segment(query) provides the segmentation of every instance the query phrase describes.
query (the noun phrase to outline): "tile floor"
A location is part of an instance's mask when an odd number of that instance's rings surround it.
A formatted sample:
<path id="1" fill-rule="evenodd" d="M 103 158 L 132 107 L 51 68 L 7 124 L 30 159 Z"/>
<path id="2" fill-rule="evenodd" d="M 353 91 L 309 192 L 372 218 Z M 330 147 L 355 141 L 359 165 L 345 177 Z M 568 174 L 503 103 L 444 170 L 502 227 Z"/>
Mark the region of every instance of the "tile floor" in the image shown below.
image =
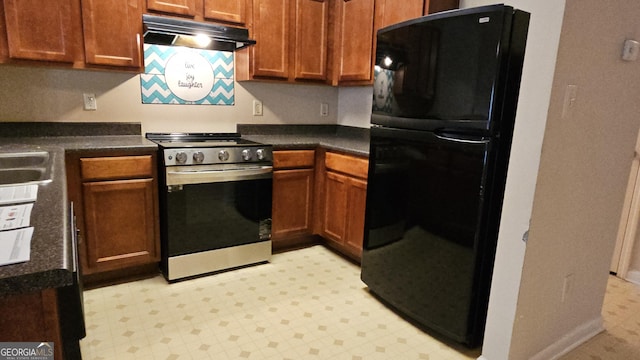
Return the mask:
<path id="1" fill-rule="evenodd" d="M 161 276 L 150 279 L 86 291 L 85 302 L 87 337 L 80 342 L 84 360 L 117 359 L 260 359 L 269 360 L 330 359 L 334 360 L 417 359 L 440 360 L 477 359 L 481 352 L 446 344 L 415 328 L 382 305 L 366 291 L 366 285 L 360 281 L 358 267 L 321 246 L 274 255 L 270 263 L 168 285 Z M 563 357 L 562 360 L 618 360 L 640 359 L 640 287 L 611 276 L 608 286 L 603 313 L 607 330 Z"/>

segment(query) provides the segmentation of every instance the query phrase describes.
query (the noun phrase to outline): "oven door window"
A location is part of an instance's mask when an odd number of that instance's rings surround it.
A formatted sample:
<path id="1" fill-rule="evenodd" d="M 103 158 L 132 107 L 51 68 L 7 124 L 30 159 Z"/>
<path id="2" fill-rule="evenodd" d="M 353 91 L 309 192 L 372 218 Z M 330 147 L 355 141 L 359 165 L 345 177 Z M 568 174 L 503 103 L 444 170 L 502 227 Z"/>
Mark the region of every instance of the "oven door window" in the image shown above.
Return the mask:
<path id="1" fill-rule="evenodd" d="M 181 190 L 175 190 L 167 193 L 167 208 L 168 256 L 175 256 L 253 243 L 263 240 L 265 236 L 260 234 L 260 227 L 271 219 L 271 195 L 272 179 L 267 179 L 223 182 L 200 184 L 184 185 Z"/>

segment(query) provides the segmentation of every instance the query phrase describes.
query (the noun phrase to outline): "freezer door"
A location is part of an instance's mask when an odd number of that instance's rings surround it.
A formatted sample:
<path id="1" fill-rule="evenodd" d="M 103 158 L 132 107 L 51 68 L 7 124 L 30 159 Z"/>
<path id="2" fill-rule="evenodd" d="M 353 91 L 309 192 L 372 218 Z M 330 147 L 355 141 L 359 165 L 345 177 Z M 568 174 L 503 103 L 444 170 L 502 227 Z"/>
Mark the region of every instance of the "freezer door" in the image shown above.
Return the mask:
<path id="1" fill-rule="evenodd" d="M 487 289 L 478 289 L 481 283 L 486 286 L 486 281 L 480 282 L 479 262 L 484 261 L 487 250 L 493 255 L 495 245 L 487 244 L 483 221 L 486 207 L 486 182 L 493 140 L 463 135 L 392 129 L 372 128 L 364 248 L 362 262 L 362 278 L 372 292 L 420 324 L 462 343 L 473 344 L 483 329 Z M 481 325 L 475 318 L 481 314 Z M 480 303 L 478 296 L 485 292 Z"/>

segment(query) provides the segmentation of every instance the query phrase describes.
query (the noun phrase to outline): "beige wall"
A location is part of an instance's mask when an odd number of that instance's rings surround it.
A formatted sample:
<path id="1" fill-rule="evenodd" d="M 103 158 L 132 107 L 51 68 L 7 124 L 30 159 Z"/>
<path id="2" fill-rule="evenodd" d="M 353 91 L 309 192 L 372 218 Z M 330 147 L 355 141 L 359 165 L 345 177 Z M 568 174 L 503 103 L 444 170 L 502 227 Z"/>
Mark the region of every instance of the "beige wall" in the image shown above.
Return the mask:
<path id="1" fill-rule="evenodd" d="M 572 0 L 562 1 L 547 0 L 534 2 L 513 0 L 508 3 L 532 13 L 532 17 L 502 220 L 482 359 L 550 359 L 601 330 L 601 307 L 637 130 L 640 125 L 639 106 L 636 101 L 640 85 L 639 62 L 627 63 L 619 59 L 624 38 L 640 38 L 639 27 L 634 16 L 640 13 L 640 4 L 633 0 L 606 2 L 595 0 Z M 563 118 L 562 112 L 565 90 L 568 84 L 578 85 L 578 96 L 573 110 Z M 531 217 L 529 240 L 526 246 L 520 239 L 528 211 Z M 573 273 L 571 290 L 562 302 L 562 292 L 565 276 Z M 491 3 L 487 1 L 462 0 L 467 7 Z"/>
<path id="2" fill-rule="evenodd" d="M 80 122 L 85 121 L 142 122 L 143 132 L 192 131 L 235 131 L 236 123 L 317 124 L 334 124 L 338 122 L 338 88 L 326 86 L 317 86 L 246 82 L 235 84 L 235 106 L 171 105 L 141 104 L 139 76 L 121 73 L 7 66 L 3 64 L 0 68 L 0 121 L 65 121 Z M 82 96 L 84 92 L 97 94 L 98 111 L 82 111 Z M 363 126 L 369 122 L 368 114 L 360 112 L 351 115 L 348 107 L 343 113 L 351 119 L 348 123 Z M 252 116 L 252 99 L 261 99 L 264 105 L 264 117 Z M 320 104 L 324 102 L 329 104 L 329 117 L 320 117 Z"/>
<path id="3" fill-rule="evenodd" d="M 370 86 L 364 86 L 360 87 L 344 87 L 339 89 L 338 110 L 338 125 L 351 126 L 366 128 L 370 127 L 370 123 L 373 95 L 373 88 Z"/>
<path id="4" fill-rule="evenodd" d="M 620 0 L 613 2 L 594 0 L 567 0 L 553 85 L 532 216 L 530 235 L 525 257 L 510 359 L 525 359 L 548 347 L 562 349 L 556 345 L 568 336 L 578 341 L 600 326 L 602 303 L 637 133 L 640 123 L 640 105 L 637 100 L 640 93 L 640 62 L 621 61 L 622 44 L 626 38 L 640 39 L 640 25 L 637 21 L 640 5 L 637 0 Z M 568 84 L 578 85 L 578 96 L 573 111 L 562 117 L 565 89 Z M 563 303 L 561 298 L 565 276 L 573 274 L 573 284 Z"/>

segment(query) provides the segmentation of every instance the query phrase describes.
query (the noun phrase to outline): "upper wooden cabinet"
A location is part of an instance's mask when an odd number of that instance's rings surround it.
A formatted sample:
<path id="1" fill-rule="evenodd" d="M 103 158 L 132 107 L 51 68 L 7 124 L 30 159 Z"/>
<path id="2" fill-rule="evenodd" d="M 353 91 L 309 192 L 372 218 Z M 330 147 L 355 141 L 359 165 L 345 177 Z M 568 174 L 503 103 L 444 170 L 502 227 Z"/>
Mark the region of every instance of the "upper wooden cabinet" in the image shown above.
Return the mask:
<path id="1" fill-rule="evenodd" d="M 423 15 L 424 5 L 424 0 L 406 0 L 401 2 L 390 0 L 376 0 L 376 30 L 388 26 L 407 20 L 419 17 Z"/>
<path id="2" fill-rule="evenodd" d="M 373 75 L 374 43 L 374 16 L 375 4 L 374 0 L 336 0 L 334 4 L 333 48 L 331 85 L 342 85 L 371 83 Z"/>
<path id="3" fill-rule="evenodd" d="M 87 64 L 118 66 L 137 68 L 142 68 L 141 42 L 142 26 L 141 22 L 142 8 L 140 0 L 114 0 L 110 1 L 92 0 L 82 0 L 82 14 L 84 31 L 85 59 Z"/>
<path id="4" fill-rule="evenodd" d="M 245 0 L 204 0 L 204 17 L 208 19 L 217 20 L 239 24 L 246 24 L 246 9 L 247 5 Z"/>
<path id="5" fill-rule="evenodd" d="M 426 15 L 438 12 L 455 9 L 459 8 L 459 0 L 424 0 L 424 15 Z"/>
<path id="6" fill-rule="evenodd" d="M 199 21 L 206 20 L 211 20 L 240 25 L 245 25 L 247 16 L 246 11 L 248 7 L 247 4 L 251 4 L 250 0 L 146 0 L 146 7 L 148 11 L 172 14 L 192 18 Z"/>
<path id="7" fill-rule="evenodd" d="M 239 80 L 261 79 L 287 81 L 316 81 L 325 82 L 327 78 L 327 51 L 329 16 L 329 0 L 253 0 L 253 17 L 251 34 L 258 44 L 236 53 L 239 62 L 237 67 Z"/>
<path id="8" fill-rule="evenodd" d="M 73 63 L 81 52 L 81 34 L 79 30 L 80 22 L 80 4 L 71 0 L 50 0 L 46 1 L 34 0 L 4 0 L 4 18 L 6 26 L 8 56 L 12 59 L 38 60 Z"/>
<path id="9" fill-rule="evenodd" d="M 291 35 L 295 38 L 293 51 L 294 67 L 294 76 L 296 80 L 320 80 L 325 81 L 327 78 L 327 50 L 329 18 L 329 0 L 295 0 L 293 29 L 291 31 Z"/>
<path id="10" fill-rule="evenodd" d="M 110 1 L 88 0 L 52 0 L 48 1 L 28 0 L 4 0 L 0 5 L 0 31 L 5 32 L 0 35 L 0 62 L 27 63 L 32 60 L 78 68 L 91 68 L 118 69 L 138 71 L 142 70 L 141 17 L 143 0 L 116 0 Z"/>
<path id="11" fill-rule="evenodd" d="M 447 10 L 457 9 L 459 6 L 459 0 L 406 0 L 401 2 L 392 0 L 376 0 L 376 30 L 388 26 L 425 15 Z"/>
<path id="12" fill-rule="evenodd" d="M 253 71 L 250 77 L 263 77 L 281 79 L 287 79 L 289 68 L 289 56 L 288 52 L 289 46 L 288 37 L 288 30 L 290 21 L 289 0 L 255 0 L 253 3 L 253 36 L 256 40 L 256 44 L 248 49 L 252 54 Z"/>
<path id="13" fill-rule="evenodd" d="M 152 10 L 174 14 L 181 15 L 191 16 L 195 16 L 197 12 L 196 5 L 196 0 L 147 0 L 147 9 Z"/>

